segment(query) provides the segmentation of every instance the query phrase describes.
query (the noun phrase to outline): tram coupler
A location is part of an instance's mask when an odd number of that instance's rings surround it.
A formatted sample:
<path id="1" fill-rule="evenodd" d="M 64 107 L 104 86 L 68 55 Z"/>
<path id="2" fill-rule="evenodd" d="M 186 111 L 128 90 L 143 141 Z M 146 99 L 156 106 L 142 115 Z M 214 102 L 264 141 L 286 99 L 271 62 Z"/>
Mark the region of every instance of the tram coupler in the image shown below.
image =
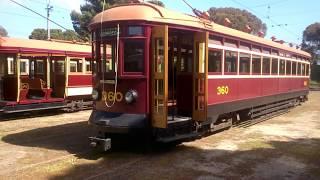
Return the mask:
<path id="1" fill-rule="evenodd" d="M 102 139 L 104 138 L 93 137 L 89 137 L 90 145 L 90 146 L 95 148 L 98 147 L 102 147 L 103 151 L 109 151 L 107 150 L 111 149 L 111 140 L 110 138 Z"/>

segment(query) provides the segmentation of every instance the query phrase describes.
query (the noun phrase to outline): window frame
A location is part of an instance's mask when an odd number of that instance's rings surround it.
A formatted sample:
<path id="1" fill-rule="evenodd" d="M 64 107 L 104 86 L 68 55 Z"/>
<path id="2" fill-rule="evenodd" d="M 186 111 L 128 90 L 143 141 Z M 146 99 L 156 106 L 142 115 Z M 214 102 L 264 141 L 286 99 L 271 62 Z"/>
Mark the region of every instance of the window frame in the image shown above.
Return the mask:
<path id="1" fill-rule="evenodd" d="M 238 55 L 239 62 L 238 67 L 239 71 L 239 75 L 249 75 L 251 71 L 250 72 L 252 59 L 251 56 L 252 55 L 247 53 L 241 52 L 239 52 Z M 241 63 L 241 60 L 242 62 L 241 58 L 241 54 L 246 55 L 249 57 L 249 72 L 241 72 L 241 65 L 240 67 Z"/>
<path id="2" fill-rule="evenodd" d="M 220 70 L 222 71 L 218 72 L 215 72 L 209 71 L 209 65 L 210 59 L 209 60 L 209 55 L 208 53 L 208 74 L 211 75 L 222 75 L 223 70 L 224 68 L 223 69 L 224 61 L 224 51 L 223 49 L 209 48 L 208 47 L 209 54 L 210 52 L 211 51 L 220 51 L 221 53 L 221 55 L 220 64 L 221 62 L 220 66 Z"/>
<path id="3" fill-rule="evenodd" d="M 224 66 L 224 74 L 227 75 L 237 75 L 238 73 L 238 68 L 239 64 L 238 66 L 239 58 L 239 53 L 237 51 L 225 50 L 224 51 L 224 58 L 223 56 L 224 60 L 223 62 Z M 226 65 L 227 65 L 226 60 L 227 51 L 229 51 L 236 54 L 237 56 L 236 55 L 235 66 L 235 72 L 226 72 L 226 68 L 227 70 Z"/>

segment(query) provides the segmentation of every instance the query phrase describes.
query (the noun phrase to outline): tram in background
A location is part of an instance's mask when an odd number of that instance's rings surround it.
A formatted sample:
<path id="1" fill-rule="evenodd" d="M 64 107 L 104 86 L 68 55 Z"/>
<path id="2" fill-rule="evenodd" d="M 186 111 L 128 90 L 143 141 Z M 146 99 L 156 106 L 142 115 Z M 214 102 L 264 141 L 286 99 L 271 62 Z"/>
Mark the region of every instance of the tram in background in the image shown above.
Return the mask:
<path id="1" fill-rule="evenodd" d="M 92 105 L 91 95 L 92 89 L 92 70 L 91 45 L 59 41 L 47 41 L 11 38 L 5 37 L 0 37 L 0 113 L 10 113 L 49 109 L 58 109 L 62 108 L 72 111 L 82 109 L 87 106 Z"/>
<path id="2" fill-rule="evenodd" d="M 216 24 L 206 19 L 179 13 L 148 3 L 133 3 L 128 5 L 122 5 L 110 8 L 94 17 L 90 25 L 93 39 L 92 45 L 94 58 L 97 62 L 97 69 L 94 73 L 93 91 L 94 107 L 89 122 L 97 131 L 96 136 L 90 137 L 92 146 L 102 144 L 105 151 L 111 147 L 111 136 L 115 134 L 144 133 L 160 142 L 182 141 L 202 137 L 205 133 L 212 132 L 227 128 L 246 119 L 257 119 L 282 112 L 289 108 L 294 106 L 307 99 L 311 56 L 306 52 L 266 39 Z"/>

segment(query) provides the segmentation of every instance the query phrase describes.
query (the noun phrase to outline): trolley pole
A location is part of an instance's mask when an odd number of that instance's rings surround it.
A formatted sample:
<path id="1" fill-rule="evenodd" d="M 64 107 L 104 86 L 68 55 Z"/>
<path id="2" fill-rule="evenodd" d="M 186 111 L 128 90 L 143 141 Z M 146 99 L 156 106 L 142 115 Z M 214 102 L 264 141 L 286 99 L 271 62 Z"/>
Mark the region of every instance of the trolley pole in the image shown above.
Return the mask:
<path id="1" fill-rule="evenodd" d="M 49 1 L 46 8 L 45 8 L 47 11 L 47 33 L 48 37 L 47 37 L 49 41 L 51 39 L 50 34 L 49 19 L 50 15 L 50 11 L 52 11 L 53 7 L 54 6 L 50 6 L 50 0 Z"/>

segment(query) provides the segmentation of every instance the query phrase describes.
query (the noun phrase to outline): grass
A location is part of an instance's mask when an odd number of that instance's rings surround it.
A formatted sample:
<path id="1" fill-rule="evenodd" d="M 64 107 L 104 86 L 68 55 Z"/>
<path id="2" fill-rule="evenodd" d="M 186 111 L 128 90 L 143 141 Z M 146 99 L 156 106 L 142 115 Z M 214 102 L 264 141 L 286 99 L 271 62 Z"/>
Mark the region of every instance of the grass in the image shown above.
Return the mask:
<path id="1" fill-rule="evenodd" d="M 309 87 L 310 86 L 312 88 L 320 88 L 320 82 L 315 81 L 311 80 L 310 83 Z"/>

